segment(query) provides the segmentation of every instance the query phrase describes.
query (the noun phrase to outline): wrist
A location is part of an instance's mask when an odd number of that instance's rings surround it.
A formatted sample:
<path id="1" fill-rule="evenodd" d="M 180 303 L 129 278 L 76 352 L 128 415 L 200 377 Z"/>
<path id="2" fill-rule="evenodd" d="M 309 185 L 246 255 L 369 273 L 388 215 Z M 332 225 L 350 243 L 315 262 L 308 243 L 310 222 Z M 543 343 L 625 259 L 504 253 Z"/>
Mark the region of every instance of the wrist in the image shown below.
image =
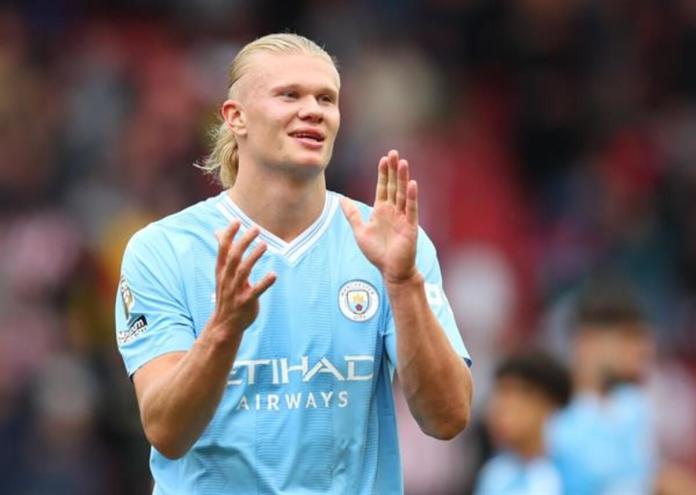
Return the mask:
<path id="1" fill-rule="evenodd" d="M 391 277 L 387 275 L 383 275 L 384 283 L 387 290 L 398 290 L 420 286 L 424 284 L 424 278 L 414 265 L 411 271 L 399 277 Z"/>
<path id="2" fill-rule="evenodd" d="M 203 332 L 210 344 L 214 346 L 226 347 L 240 343 L 244 330 L 238 331 L 231 327 L 230 323 L 224 323 L 217 321 L 214 315 L 209 321 Z"/>

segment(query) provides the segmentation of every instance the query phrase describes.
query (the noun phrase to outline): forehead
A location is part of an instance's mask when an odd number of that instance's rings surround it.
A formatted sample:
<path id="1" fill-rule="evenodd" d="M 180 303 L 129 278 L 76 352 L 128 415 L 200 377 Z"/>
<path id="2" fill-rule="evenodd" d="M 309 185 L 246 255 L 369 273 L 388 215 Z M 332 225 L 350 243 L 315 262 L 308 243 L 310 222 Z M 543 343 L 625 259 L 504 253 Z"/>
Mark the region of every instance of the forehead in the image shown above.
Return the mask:
<path id="1" fill-rule="evenodd" d="M 541 387 L 527 380 L 517 376 L 511 375 L 505 375 L 496 379 L 496 386 L 494 389 L 495 395 L 516 396 L 524 396 L 525 398 L 536 398 L 542 396 L 543 394 Z"/>
<path id="2" fill-rule="evenodd" d="M 593 325 L 589 325 L 583 328 L 584 332 L 587 336 L 605 340 L 650 340 L 651 331 L 648 326 L 642 323 L 633 323 L 629 322 L 627 323 L 597 324 Z"/>
<path id="3" fill-rule="evenodd" d="M 318 55 L 267 53 L 251 54 L 244 74 L 240 80 L 247 89 L 252 92 L 269 90 L 274 87 L 291 85 L 302 86 L 311 89 L 326 88 L 338 92 L 340 88 L 340 77 L 333 63 Z"/>

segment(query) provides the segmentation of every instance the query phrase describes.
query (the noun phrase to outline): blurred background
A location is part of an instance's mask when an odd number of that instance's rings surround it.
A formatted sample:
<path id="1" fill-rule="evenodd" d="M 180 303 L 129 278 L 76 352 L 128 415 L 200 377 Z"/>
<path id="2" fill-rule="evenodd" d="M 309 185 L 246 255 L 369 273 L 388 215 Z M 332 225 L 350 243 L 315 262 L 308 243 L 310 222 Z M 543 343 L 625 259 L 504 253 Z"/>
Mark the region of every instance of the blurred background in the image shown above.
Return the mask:
<path id="1" fill-rule="evenodd" d="M 418 432 L 401 403 L 402 446 L 407 494 L 467 493 L 492 447 L 481 422 L 497 362 L 510 352 L 541 342 L 570 364 L 569 318 L 577 292 L 597 273 L 615 273 L 635 286 L 654 336 L 656 352 L 646 364 L 645 391 L 658 410 L 655 429 L 661 460 L 696 470 L 696 66 L 688 55 L 696 54 L 696 2 L 689 0 L 310 0 L 291 2 L 228 0 L 16 0 L 0 6 L 0 490 L 2 494 L 148 494 L 150 487 L 147 445 L 142 434 L 134 394 L 116 349 L 112 314 L 122 252 L 128 237 L 143 225 L 220 190 L 191 165 L 208 153 L 208 134 L 226 90 L 226 69 L 239 48 L 257 36 L 286 29 L 312 38 L 338 57 L 342 74 L 342 127 L 328 174 L 329 187 L 371 203 L 377 159 L 393 147 L 410 160 L 420 184 L 423 225 L 438 248 L 448 295 L 472 358 L 476 389 L 474 424 L 468 433 L 449 443 L 431 441 Z"/>

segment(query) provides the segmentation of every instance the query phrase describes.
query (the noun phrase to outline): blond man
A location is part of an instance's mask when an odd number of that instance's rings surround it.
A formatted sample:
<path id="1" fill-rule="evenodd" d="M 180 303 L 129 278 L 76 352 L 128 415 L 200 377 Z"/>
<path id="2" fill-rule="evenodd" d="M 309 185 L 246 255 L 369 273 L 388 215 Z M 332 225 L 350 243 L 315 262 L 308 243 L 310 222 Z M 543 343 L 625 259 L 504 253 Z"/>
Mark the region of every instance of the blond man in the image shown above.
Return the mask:
<path id="1" fill-rule="evenodd" d="M 379 160 L 375 202 L 372 208 L 326 190 L 325 176 L 340 123 L 340 77 L 332 58 L 311 40 L 293 34 L 273 34 L 245 45 L 232 63 L 228 98 L 222 105 L 215 146 L 204 167 L 220 177 L 224 192 L 143 228 L 131 239 L 124 255 L 116 316 L 117 339 L 127 370 L 134 383 L 146 436 L 152 445 L 151 464 L 156 494 L 235 494 L 278 493 L 387 494 L 403 492 L 391 382 L 395 370 L 412 411 L 425 433 L 448 440 L 461 431 L 468 422 L 472 388 L 466 351 L 444 294 L 434 247 L 418 225 L 417 183 L 410 179 L 409 165 L 393 150 Z"/>

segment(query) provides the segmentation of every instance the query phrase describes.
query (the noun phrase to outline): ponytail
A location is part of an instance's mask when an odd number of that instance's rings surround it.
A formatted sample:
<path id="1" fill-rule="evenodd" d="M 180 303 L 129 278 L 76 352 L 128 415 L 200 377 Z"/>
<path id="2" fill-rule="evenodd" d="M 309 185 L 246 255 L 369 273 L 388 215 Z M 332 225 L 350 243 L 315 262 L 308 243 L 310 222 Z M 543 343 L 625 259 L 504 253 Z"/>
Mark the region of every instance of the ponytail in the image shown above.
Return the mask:
<path id="1" fill-rule="evenodd" d="M 217 127 L 213 128 L 210 134 L 214 145 L 210 154 L 199 167 L 207 174 L 215 177 L 224 188 L 230 188 L 234 183 L 237 175 L 238 165 L 238 145 L 234 134 L 232 130 L 224 120 L 221 120 Z"/>

